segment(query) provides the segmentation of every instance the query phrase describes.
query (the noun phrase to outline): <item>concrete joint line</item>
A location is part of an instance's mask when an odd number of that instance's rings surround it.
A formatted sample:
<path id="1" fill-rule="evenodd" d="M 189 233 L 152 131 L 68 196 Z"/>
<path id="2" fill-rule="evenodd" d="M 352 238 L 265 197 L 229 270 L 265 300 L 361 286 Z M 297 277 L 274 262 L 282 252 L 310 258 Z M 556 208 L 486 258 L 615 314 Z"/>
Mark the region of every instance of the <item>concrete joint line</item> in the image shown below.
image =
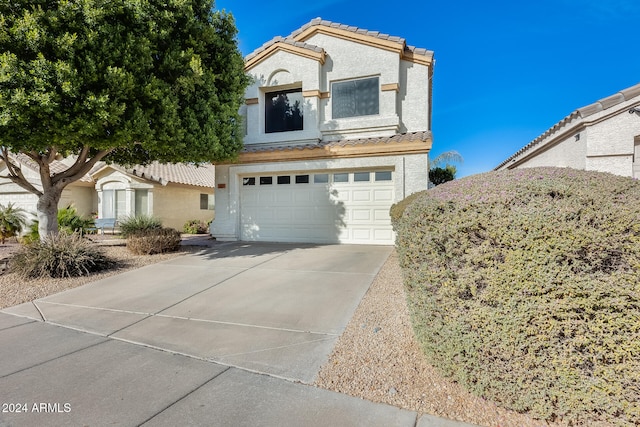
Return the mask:
<path id="1" fill-rule="evenodd" d="M 232 368 L 228 367 L 220 372 L 216 374 L 212 377 L 184 395 L 156 413 L 138 425 L 141 426 L 151 421 L 151 420 L 179 402 L 185 399 L 192 394 L 201 388 L 213 381 L 226 372 Z"/>
<path id="2" fill-rule="evenodd" d="M 25 323 L 22 323 L 11 326 L 6 327 L 4 328 L 0 328 L 0 332 L 18 327 L 25 326 L 23 325 L 28 325 L 35 322 L 36 320 L 31 319 L 31 318 L 19 315 L 15 315 L 11 313 L 7 313 L 3 312 L 2 313 L 18 317 L 23 318 L 29 319 L 31 320 Z"/>
<path id="3" fill-rule="evenodd" d="M 39 314 L 43 322 L 45 322 L 47 321 L 43 313 L 39 307 L 36 303 L 35 299 L 34 301 L 32 301 L 33 306 L 35 307 Z"/>
<path id="4" fill-rule="evenodd" d="M 324 332 L 319 332 L 307 330 L 299 330 L 286 328 L 282 328 L 258 325 L 238 323 L 236 322 L 230 322 L 214 320 L 193 318 L 180 316 L 173 316 L 161 314 L 154 315 L 160 317 L 192 321 L 208 323 L 212 323 L 225 325 L 246 327 L 279 331 L 310 334 L 330 336 L 333 337 L 337 337 L 341 334 L 336 334 Z"/>
<path id="5" fill-rule="evenodd" d="M 268 351 L 289 348 L 312 343 L 326 341 L 328 341 L 332 338 L 322 338 L 320 339 L 310 340 L 299 343 L 291 344 L 280 346 L 271 347 L 257 350 L 247 352 L 243 352 L 218 356 L 218 358 L 222 358 L 238 356 L 251 354 L 255 354 Z"/>
<path id="6" fill-rule="evenodd" d="M 73 351 L 42 362 L 37 363 L 28 367 L 20 369 L 14 372 L 0 376 L 0 378 L 5 378 L 18 373 L 43 365 L 48 363 L 74 354 L 91 348 L 100 345 L 104 344 L 108 342 L 107 340 L 101 342 L 95 343 L 83 348 L 77 349 Z"/>
<path id="7" fill-rule="evenodd" d="M 274 257 L 264 261 L 251 267 L 245 268 L 233 275 L 221 281 L 210 286 L 180 300 L 156 312 L 155 314 L 158 315 L 163 312 L 195 296 L 205 292 L 211 289 L 224 283 L 229 280 L 234 278 L 243 273 L 258 266 L 277 258 L 287 253 L 289 251 L 286 251 Z"/>
<path id="8" fill-rule="evenodd" d="M 54 305 L 65 306 L 69 307 L 89 309 L 114 312 L 130 314 L 143 315 L 148 316 L 153 315 L 153 313 L 141 312 L 126 310 L 108 308 L 88 306 L 75 304 L 59 303 L 57 302 L 41 301 L 42 303 Z"/>

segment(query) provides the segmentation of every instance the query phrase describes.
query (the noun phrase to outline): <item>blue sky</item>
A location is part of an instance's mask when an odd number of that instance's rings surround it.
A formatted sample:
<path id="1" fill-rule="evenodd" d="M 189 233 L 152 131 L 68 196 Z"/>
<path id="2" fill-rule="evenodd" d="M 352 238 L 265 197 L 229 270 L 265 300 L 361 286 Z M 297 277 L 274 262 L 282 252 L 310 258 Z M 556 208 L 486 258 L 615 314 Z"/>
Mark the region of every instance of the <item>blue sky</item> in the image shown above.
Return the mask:
<path id="1" fill-rule="evenodd" d="M 481 1 L 445 1 L 419 0 L 410 2 L 325 0 L 297 1 L 218 0 L 215 7 L 232 13 L 236 21 L 240 49 L 245 56 L 278 34 L 284 37 L 316 17 L 405 38 L 408 44 L 433 50 L 436 61 L 433 86 L 433 143 L 432 157 L 445 151 L 456 150 L 464 157 L 464 164 L 458 166 L 458 177 L 488 171 L 573 111 L 640 82 L 640 0 L 542 0 L 528 2 L 493 0 Z"/>

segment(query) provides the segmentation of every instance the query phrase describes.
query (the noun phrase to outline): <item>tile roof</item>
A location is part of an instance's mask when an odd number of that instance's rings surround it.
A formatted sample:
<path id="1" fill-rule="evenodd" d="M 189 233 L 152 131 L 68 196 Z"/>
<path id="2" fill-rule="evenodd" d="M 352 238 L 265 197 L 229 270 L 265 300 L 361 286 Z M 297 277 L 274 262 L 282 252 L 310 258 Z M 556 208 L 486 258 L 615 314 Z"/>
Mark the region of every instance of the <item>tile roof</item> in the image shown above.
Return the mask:
<path id="1" fill-rule="evenodd" d="M 28 156 L 22 153 L 10 153 L 10 157 L 16 162 L 20 163 L 27 166 L 29 168 L 34 171 L 39 171 L 39 165 L 32 159 Z M 50 171 L 53 173 L 59 173 L 63 172 L 69 168 L 70 166 L 58 160 L 54 160 L 50 165 Z M 93 182 L 93 180 L 89 174 L 85 174 L 80 180 L 82 182 Z"/>
<path id="2" fill-rule="evenodd" d="M 376 137 L 353 139 L 346 139 L 335 141 L 322 141 L 315 144 L 293 145 L 282 145 L 260 144 L 245 146 L 243 153 L 273 152 L 278 151 L 309 150 L 322 149 L 334 147 L 341 147 L 361 145 L 386 144 L 393 144 L 411 142 L 426 142 L 432 140 L 432 133 L 429 131 L 421 131 L 394 135 L 386 137 Z"/>
<path id="3" fill-rule="evenodd" d="M 179 163 L 175 164 L 163 164 L 154 162 L 146 166 L 138 165 L 130 167 L 122 168 L 125 172 L 148 180 L 157 182 L 163 185 L 169 183 L 173 183 L 204 187 L 214 188 L 215 184 L 215 170 L 213 165 L 199 165 Z"/>
<path id="4" fill-rule="evenodd" d="M 129 167 L 113 164 L 109 165 L 104 162 L 98 162 L 89 173 L 84 175 L 80 180 L 81 182 L 94 183 L 93 175 L 99 171 L 108 167 L 122 171 L 122 172 L 165 185 L 169 183 L 174 183 L 211 188 L 215 188 L 215 170 L 213 165 L 171 164 L 162 164 L 154 162 L 146 166 L 138 165 Z M 38 164 L 26 155 L 21 153 L 15 154 L 11 152 L 11 157 L 20 163 L 35 171 L 39 170 Z M 50 164 L 50 172 L 57 173 L 65 171 L 70 166 L 61 161 L 56 160 Z"/>
<path id="5" fill-rule="evenodd" d="M 356 27 L 333 22 L 319 18 L 315 18 L 290 34 L 287 37 L 277 36 L 267 42 L 253 52 L 246 56 L 245 61 L 249 61 L 277 43 L 285 43 L 320 53 L 324 50 L 317 46 L 298 41 L 297 38 L 299 36 L 311 27 L 322 26 L 350 32 L 400 44 L 402 46 L 405 53 L 424 56 L 432 58 L 434 52 L 430 50 L 413 46 L 407 45 L 405 39 L 397 36 L 393 36 L 376 31 L 372 31 Z"/>
<path id="6" fill-rule="evenodd" d="M 511 156 L 498 165 L 494 170 L 498 170 L 525 153 L 533 149 L 546 139 L 554 134 L 562 128 L 569 124 L 578 125 L 574 123 L 593 115 L 611 108 L 619 104 L 630 100 L 636 97 L 640 96 L 640 83 L 622 90 L 613 95 L 599 100 L 591 104 L 577 109 L 523 147 Z"/>

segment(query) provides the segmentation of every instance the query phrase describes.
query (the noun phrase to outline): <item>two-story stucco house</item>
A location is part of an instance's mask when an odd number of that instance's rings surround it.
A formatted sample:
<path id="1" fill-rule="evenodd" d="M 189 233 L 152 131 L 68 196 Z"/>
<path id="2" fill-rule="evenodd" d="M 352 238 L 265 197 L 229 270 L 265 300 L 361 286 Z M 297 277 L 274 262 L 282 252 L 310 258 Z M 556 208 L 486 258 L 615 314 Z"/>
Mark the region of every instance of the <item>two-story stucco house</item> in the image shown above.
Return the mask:
<path id="1" fill-rule="evenodd" d="M 640 178 L 640 84 L 636 84 L 613 95 L 576 110 L 566 117 L 497 166 L 494 170 L 504 170 L 524 167 L 551 166 L 608 172 L 619 175 Z"/>
<path id="2" fill-rule="evenodd" d="M 216 165 L 216 216 L 211 228 L 212 235 L 220 240 L 272 241 L 332 243 L 393 244 L 395 239 L 389 216 L 389 206 L 412 193 L 426 189 L 428 184 L 428 156 L 431 146 L 431 95 L 434 52 L 407 45 L 404 39 L 322 20 L 318 17 L 286 37 L 276 37 L 246 57 L 245 70 L 254 80 L 246 92 L 246 105 L 240 110 L 245 120 L 244 148 L 237 163 Z"/>

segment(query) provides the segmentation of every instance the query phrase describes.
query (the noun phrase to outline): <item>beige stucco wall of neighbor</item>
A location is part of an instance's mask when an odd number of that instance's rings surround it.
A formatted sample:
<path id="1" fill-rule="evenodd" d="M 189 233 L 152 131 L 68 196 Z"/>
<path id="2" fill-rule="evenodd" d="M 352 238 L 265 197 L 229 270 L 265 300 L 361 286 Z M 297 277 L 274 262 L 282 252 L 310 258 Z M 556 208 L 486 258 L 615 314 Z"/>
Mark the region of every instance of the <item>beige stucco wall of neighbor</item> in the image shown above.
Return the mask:
<path id="1" fill-rule="evenodd" d="M 587 136 L 587 132 L 581 132 L 578 141 L 575 135 L 568 136 L 558 143 L 547 149 L 538 153 L 534 156 L 527 158 L 518 166 L 523 168 L 532 167 L 550 166 L 561 167 L 569 167 L 577 169 L 585 169 L 586 165 L 586 158 L 587 146 L 586 142 Z"/>
<path id="2" fill-rule="evenodd" d="M 530 148 L 525 147 L 522 153 L 517 153 L 497 170 L 521 167 L 548 166 L 568 167 L 612 173 L 618 175 L 632 177 L 640 177 L 640 159 L 635 146 L 640 140 L 640 113 L 634 110 L 640 106 L 640 85 L 636 85 L 588 106 L 579 109 L 546 132 L 547 136 L 539 141 L 535 140 Z M 576 135 L 580 136 L 579 140 L 574 139 Z"/>
<path id="3" fill-rule="evenodd" d="M 156 186 L 153 191 L 153 201 L 152 214 L 162 220 L 163 226 L 174 228 L 182 232 L 185 222 L 194 219 L 200 220 L 206 223 L 214 218 L 214 210 L 200 210 L 200 194 L 213 194 L 213 189 L 188 187 L 174 184 L 169 184 L 166 186 Z"/>
<path id="4" fill-rule="evenodd" d="M 94 187 L 79 186 L 69 185 L 63 192 L 59 204 L 59 208 L 64 208 L 70 205 L 74 206 L 79 214 L 85 216 L 89 216 L 93 213 L 98 211 L 97 195 Z"/>
<path id="5" fill-rule="evenodd" d="M 225 188 L 217 187 L 216 192 L 216 217 L 211 226 L 211 234 L 219 240 L 239 240 L 240 215 L 240 201 L 241 177 L 248 174 L 287 172 L 299 172 L 310 173 L 323 171 L 340 170 L 350 171 L 357 170 L 372 170 L 381 169 L 393 171 L 395 203 L 409 195 L 427 188 L 428 178 L 428 154 L 413 154 L 411 155 L 401 155 L 355 158 L 333 159 L 309 161 L 275 162 L 239 165 L 226 165 L 216 166 L 216 173 L 215 180 L 218 185 L 223 184 Z"/>

